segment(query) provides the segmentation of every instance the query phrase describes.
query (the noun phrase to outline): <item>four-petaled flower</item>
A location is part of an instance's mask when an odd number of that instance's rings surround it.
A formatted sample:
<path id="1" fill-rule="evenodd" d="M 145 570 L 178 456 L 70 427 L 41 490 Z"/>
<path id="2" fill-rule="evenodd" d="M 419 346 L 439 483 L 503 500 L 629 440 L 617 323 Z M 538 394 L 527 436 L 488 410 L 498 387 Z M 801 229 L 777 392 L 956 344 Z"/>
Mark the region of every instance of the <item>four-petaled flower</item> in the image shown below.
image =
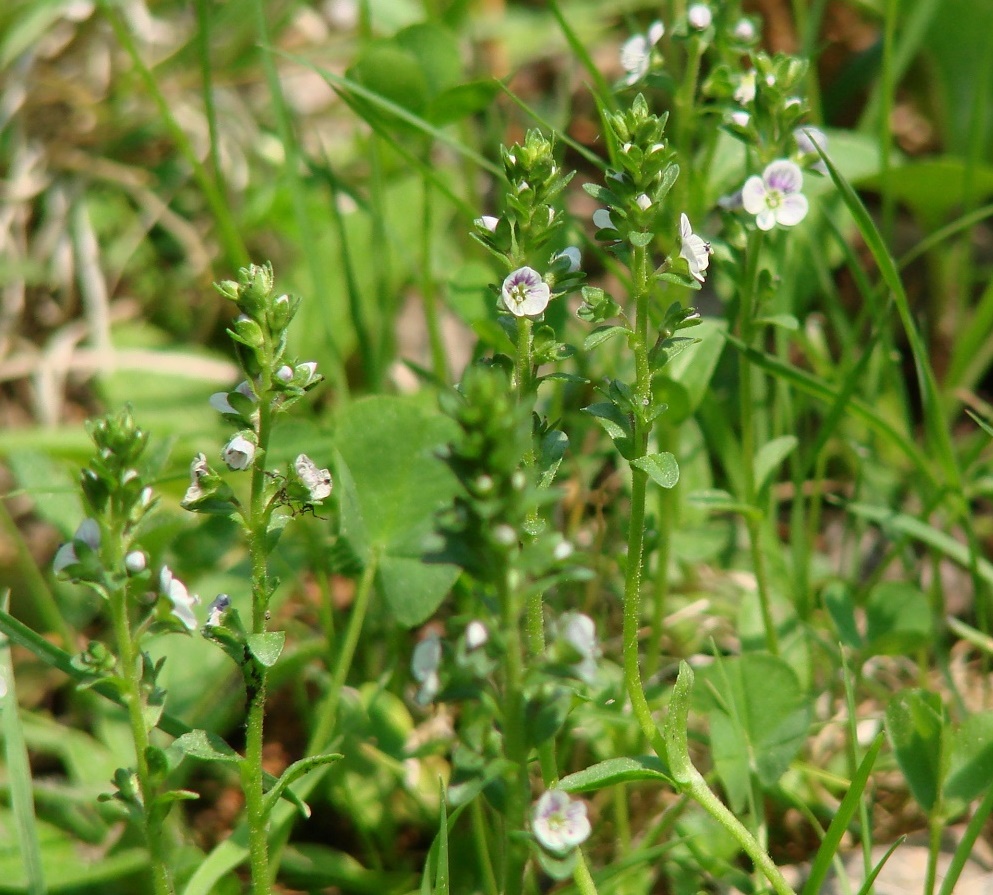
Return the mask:
<path id="1" fill-rule="evenodd" d="M 314 462 L 305 454 L 299 454 L 296 459 L 294 465 L 296 473 L 301 482 L 307 489 L 313 502 L 319 502 L 325 500 L 332 492 L 332 478 L 327 468 L 318 468 Z"/>
<path id="2" fill-rule="evenodd" d="M 500 306 L 517 317 L 532 317 L 543 313 L 550 300 L 550 288 L 542 279 L 541 275 L 532 268 L 525 266 L 514 271 L 507 276 L 502 284 Z"/>
<path id="3" fill-rule="evenodd" d="M 591 827 L 587 814 L 586 803 L 571 799 L 564 791 L 557 789 L 549 789 L 539 798 L 533 810 L 532 827 L 535 837 L 543 848 L 557 855 L 564 855 L 576 848 L 590 836 Z"/>
<path id="4" fill-rule="evenodd" d="M 705 272 L 709 265 L 710 256 L 713 252 L 711 245 L 693 232 L 690 222 L 686 214 L 682 213 L 680 217 L 680 237 L 681 241 L 680 256 L 687 261 L 691 275 L 701 283 L 705 281 Z"/>
<path id="5" fill-rule="evenodd" d="M 801 191 L 803 176 L 799 167 L 791 161 L 781 159 L 772 162 L 766 167 L 761 176 L 753 175 L 747 179 L 742 189 L 742 203 L 747 212 L 756 216 L 756 224 L 760 230 L 769 231 L 777 224 L 784 226 L 794 226 L 802 221 L 808 210 L 808 201 Z"/>
<path id="6" fill-rule="evenodd" d="M 170 613 L 190 631 L 195 630 L 197 626 L 196 618 L 192 608 L 200 602 L 199 595 L 189 593 L 186 587 L 179 579 L 175 578 L 168 566 L 163 566 L 160 575 L 160 592 L 171 604 Z"/>

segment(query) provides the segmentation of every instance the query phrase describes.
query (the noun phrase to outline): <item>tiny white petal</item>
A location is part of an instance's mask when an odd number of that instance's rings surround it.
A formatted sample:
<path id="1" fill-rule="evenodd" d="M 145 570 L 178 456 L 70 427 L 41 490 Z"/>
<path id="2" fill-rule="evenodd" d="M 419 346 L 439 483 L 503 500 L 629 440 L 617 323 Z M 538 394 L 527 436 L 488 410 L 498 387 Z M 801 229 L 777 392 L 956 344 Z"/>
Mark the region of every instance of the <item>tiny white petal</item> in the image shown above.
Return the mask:
<path id="1" fill-rule="evenodd" d="M 468 650 L 474 650 L 484 645 L 489 639 L 489 634 L 484 624 L 478 620 L 473 620 L 467 625 L 465 633 L 465 642 Z"/>
<path id="2" fill-rule="evenodd" d="M 765 200 L 766 194 L 766 188 L 762 178 L 756 174 L 747 179 L 741 191 L 741 202 L 746 212 L 755 215 L 759 214 L 766 206 Z"/>
<path id="3" fill-rule="evenodd" d="M 692 27 L 698 30 L 704 30 L 711 25 L 713 16 L 709 6 L 703 3 L 698 3 L 691 5 L 687 12 L 687 20 Z"/>
<path id="4" fill-rule="evenodd" d="M 236 412 L 229 402 L 228 393 L 224 392 L 218 392 L 210 395 L 208 402 L 213 409 L 223 414 L 232 414 Z"/>
<path id="5" fill-rule="evenodd" d="M 572 246 L 568 246 L 555 256 L 558 258 L 568 258 L 570 262 L 568 272 L 575 272 L 579 270 L 581 265 L 581 253 L 578 247 Z"/>
<path id="6" fill-rule="evenodd" d="M 754 69 L 745 73 L 742 77 L 733 95 L 734 99 L 741 105 L 746 105 L 750 103 L 754 100 L 756 93 L 756 74 Z"/>
<path id="7" fill-rule="evenodd" d="M 652 201 L 644 192 L 636 198 L 636 203 L 641 210 L 645 211 L 652 206 Z"/>
<path id="8" fill-rule="evenodd" d="M 628 73 L 625 82 L 629 85 L 634 84 L 646 74 L 649 68 L 651 45 L 645 35 L 633 35 L 621 47 L 620 60 L 622 68 Z"/>
<path id="9" fill-rule="evenodd" d="M 168 566 L 163 566 L 160 575 L 160 592 L 172 603 L 172 614 L 189 630 L 194 630 L 197 626 L 196 618 L 193 612 L 193 606 L 200 602 L 199 596 L 189 593 L 186 587 L 179 579 L 175 578 Z"/>
<path id="10" fill-rule="evenodd" d="M 751 43 L 756 37 L 756 30 L 754 24 L 748 18 L 743 18 L 735 25 L 733 33 L 736 39 L 744 43 Z"/>
<path id="11" fill-rule="evenodd" d="M 126 569 L 132 574 L 138 574 L 145 570 L 147 566 L 147 556 L 143 551 L 137 550 L 128 553 L 125 557 L 124 561 Z"/>
<path id="12" fill-rule="evenodd" d="M 800 223 L 805 217 L 809 209 L 808 200 L 802 193 L 796 193 L 785 196 L 776 213 L 776 222 L 784 226 L 793 226 Z"/>
<path id="13" fill-rule="evenodd" d="M 495 232 L 496 229 L 499 223 L 499 218 L 492 216 L 484 215 L 476 220 L 477 225 L 491 232 Z"/>
<path id="14" fill-rule="evenodd" d="M 750 124 L 751 117 L 748 112 L 742 110 L 738 110 L 730 113 L 730 121 L 734 124 L 740 127 L 746 127 Z"/>
<path id="15" fill-rule="evenodd" d="M 655 20 L 650 24 L 646 35 L 648 40 L 651 45 L 657 44 L 665 34 L 665 29 L 663 24 L 660 20 Z"/>
<path id="16" fill-rule="evenodd" d="M 248 469 L 252 464 L 255 455 L 256 445 L 239 433 L 232 437 L 225 447 L 222 453 L 222 458 L 229 468 L 236 471 Z"/>
<path id="17" fill-rule="evenodd" d="M 595 226 L 599 229 L 615 229 L 610 216 L 608 209 L 597 209 L 593 214 L 592 219 Z"/>

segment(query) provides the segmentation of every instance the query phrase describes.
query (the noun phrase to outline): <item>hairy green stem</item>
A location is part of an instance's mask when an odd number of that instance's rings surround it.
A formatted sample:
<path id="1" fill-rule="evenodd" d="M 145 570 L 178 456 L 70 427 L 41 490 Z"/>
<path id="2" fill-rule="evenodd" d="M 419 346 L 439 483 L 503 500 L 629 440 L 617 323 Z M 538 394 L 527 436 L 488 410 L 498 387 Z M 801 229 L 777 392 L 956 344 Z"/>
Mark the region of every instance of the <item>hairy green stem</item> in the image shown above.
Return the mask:
<path id="1" fill-rule="evenodd" d="M 577 849 L 577 863 L 573 875 L 574 880 L 577 889 L 580 895 L 597 895 L 597 891 L 596 886 L 585 859 L 585 856 L 581 849 Z"/>
<path id="2" fill-rule="evenodd" d="M 147 757 L 149 737 L 144 715 L 141 682 L 141 657 L 131 628 L 126 577 L 122 577 L 109 589 L 109 607 L 119 659 L 119 671 L 124 684 L 123 696 L 136 754 L 136 772 L 142 804 L 142 817 L 155 895 L 171 895 L 174 890 L 166 859 L 159 812 L 153 810 L 157 792 L 151 777 Z M 104 561 L 107 569 L 124 571 L 123 533 L 124 521 L 117 518 L 115 513 L 105 540 Z"/>

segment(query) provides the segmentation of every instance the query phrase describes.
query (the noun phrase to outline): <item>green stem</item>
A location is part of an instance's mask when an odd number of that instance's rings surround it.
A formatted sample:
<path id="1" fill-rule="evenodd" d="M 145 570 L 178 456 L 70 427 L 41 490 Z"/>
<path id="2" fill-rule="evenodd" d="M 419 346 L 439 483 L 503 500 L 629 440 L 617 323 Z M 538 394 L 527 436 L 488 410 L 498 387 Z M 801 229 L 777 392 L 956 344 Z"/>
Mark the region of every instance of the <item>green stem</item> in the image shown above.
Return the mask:
<path id="1" fill-rule="evenodd" d="M 741 418 L 741 481 L 744 502 L 762 512 L 763 508 L 758 503 L 754 478 L 755 436 L 754 405 L 752 390 L 753 368 L 748 356 L 742 353 L 739 357 L 739 402 Z M 771 609 L 765 559 L 761 545 L 763 515 L 748 515 L 746 521 L 753 567 L 768 651 L 773 655 L 779 655 L 778 636 Z M 750 348 L 754 337 L 755 298 L 763 240 L 763 231 L 756 230 L 750 235 L 747 250 L 744 283 L 740 293 L 739 324 L 739 337 Z"/>
<path id="2" fill-rule="evenodd" d="M 632 465 L 631 503 L 629 518 L 623 610 L 623 663 L 625 684 L 634 714 L 644 735 L 661 756 L 665 750 L 664 740 L 654 720 L 643 689 L 639 661 L 639 632 L 641 617 L 641 591 L 646 500 L 648 474 L 643 470 Z M 646 407 L 651 398 L 651 376 L 648 359 L 649 277 L 647 252 L 644 247 L 634 247 L 632 251 L 632 274 L 636 309 L 635 332 L 631 339 L 635 356 L 636 376 L 635 400 Z M 647 454 L 650 425 L 644 423 L 641 414 L 635 414 L 633 459 L 639 459 Z"/>
<path id="3" fill-rule="evenodd" d="M 127 578 L 123 576 L 109 590 L 109 606 L 119 659 L 119 672 L 124 684 L 123 696 L 136 753 L 136 771 L 142 803 L 143 830 L 148 848 L 155 895 L 170 895 L 174 891 L 165 856 L 164 844 L 158 812 L 152 810 L 157 793 L 151 778 L 147 758 L 149 743 L 148 731 L 142 709 L 141 674 L 141 657 L 132 632 L 128 606 Z M 124 571 L 122 535 L 124 524 L 114 519 L 105 541 L 104 562 L 107 569 Z"/>
<path id="4" fill-rule="evenodd" d="M 649 681 L 658 671 L 661 664 L 663 630 L 670 586 L 669 572 L 672 553 L 672 536 L 679 505 L 677 497 L 678 482 L 674 488 L 658 488 L 658 520 L 659 544 L 656 559 L 656 569 L 651 630 L 652 636 L 650 649 L 646 657 L 645 670 Z M 664 440 L 667 448 L 675 454 L 678 450 L 678 432 L 673 426 L 665 425 L 663 417 L 663 423 L 660 427 L 660 440 Z"/>
<path id="5" fill-rule="evenodd" d="M 438 382 L 444 384 L 448 382 L 448 367 L 444 340 L 441 329 L 437 288 L 433 274 L 432 255 L 432 191 L 430 177 L 425 173 L 422 177 L 422 191 L 423 195 L 421 229 L 421 294 L 430 349 L 432 371 Z"/>
<path id="6" fill-rule="evenodd" d="M 597 895 L 597 890 L 593 879 L 583 853 L 581 849 L 577 849 L 577 863 L 573 875 L 577 890 L 582 895 Z"/>
<path id="7" fill-rule="evenodd" d="M 489 848 L 486 825 L 483 810 L 483 799 L 475 798 L 470 804 L 470 808 L 474 842 L 476 847 L 478 863 L 481 869 L 485 895 L 500 895 L 498 883 L 494 872 Z"/>

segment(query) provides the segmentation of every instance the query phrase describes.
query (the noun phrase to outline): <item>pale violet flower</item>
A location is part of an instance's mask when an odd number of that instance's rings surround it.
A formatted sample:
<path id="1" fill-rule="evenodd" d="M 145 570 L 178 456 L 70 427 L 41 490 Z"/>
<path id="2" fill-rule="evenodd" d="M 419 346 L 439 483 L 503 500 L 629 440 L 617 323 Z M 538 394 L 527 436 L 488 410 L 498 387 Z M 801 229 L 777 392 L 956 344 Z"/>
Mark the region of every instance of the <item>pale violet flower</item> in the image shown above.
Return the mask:
<path id="1" fill-rule="evenodd" d="M 124 561 L 125 566 L 128 572 L 132 574 L 139 574 L 144 571 L 147 566 L 147 556 L 142 550 L 135 550 L 130 552 L 125 556 Z"/>
<path id="2" fill-rule="evenodd" d="M 472 651 L 484 645 L 489 641 L 489 634 L 485 625 L 480 620 L 472 620 L 467 626 L 465 632 L 465 642 L 467 650 Z"/>
<path id="3" fill-rule="evenodd" d="M 227 594 L 220 593 L 212 602 L 208 608 L 208 614 L 205 623 L 205 627 L 216 627 L 221 625 L 223 620 L 224 615 L 230 606 L 231 600 Z"/>
<path id="4" fill-rule="evenodd" d="M 318 468 L 314 462 L 305 454 L 299 454 L 295 460 L 294 467 L 297 475 L 301 482 L 308 490 L 312 501 L 319 502 L 330 496 L 332 489 L 332 478 L 327 468 Z"/>
<path id="5" fill-rule="evenodd" d="M 57 574 L 80 561 L 75 548 L 77 542 L 84 544 L 94 552 L 99 550 L 101 539 L 100 527 L 96 520 L 91 518 L 86 518 L 79 525 L 71 540 L 63 544 L 58 550 L 53 560 L 53 571 Z"/>
<path id="6" fill-rule="evenodd" d="M 750 70 L 742 75 L 740 80 L 733 94 L 734 99 L 741 105 L 746 105 L 750 103 L 755 99 L 756 91 L 756 74 L 754 70 Z"/>
<path id="7" fill-rule="evenodd" d="M 579 678 L 591 684 L 596 678 L 597 661 L 602 654 L 597 639 L 595 625 L 590 617 L 581 613 L 571 612 L 565 614 L 560 621 L 559 630 L 560 636 L 575 654 L 579 655 L 579 661 L 572 665 L 572 669 Z"/>
<path id="8" fill-rule="evenodd" d="M 200 602 L 199 596 L 189 593 L 186 587 L 179 579 L 175 578 L 168 566 L 163 566 L 160 575 L 160 592 L 171 604 L 170 613 L 189 630 L 194 630 L 197 626 L 196 618 L 192 608 Z"/>
<path id="9" fill-rule="evenodd" d="M 751 43 L 756 39 L 757 35 L 756 29 L 754 24 L 749 18 L 743 18 L 738 21 L 733 30 L 733 35 L 735 39 L 743 43 Z"/>
<path id="10" fill-rule="evenodd" d="M 680 217 L 680 237 L 681 243 L 680 256 L 687 261 L 691 275 L 701 283 L 705 281 L 705 272 L 709 265 L 710 256 L 713 252 L 711 245 L 693 232 L 690 222 L 686 214 L 682 213 Z"/>
<path id="11" fill-rule="evenodd" d="M 208 400 L 211 407 L 223 414 L 237 414 L 236 410 L 230 403 L 228 396 L 229 392 L 219 392 L 211 395 Z M 246 380 L 241 382 L 234 390 L 236 392 L 244 396 L 254 403 L 257 399 L 250 383 Z"/>
<path id="12" fill-rule="evenodd" d="M 256 445 L 242 434 L 238 433 L 230 439 L 222 452 L 222 458 L 231 470 L 239 471 L 248 469 L 254 460 Z"/>
<path id="13" fill-rule="evenodd" d="M 499 223 L 499 218 L 487 215 L 484 215 L 474 221 L 478 226 L 491 232 L 495 232 Z"/>
<path id="14" fill-rule="evenodd" d="M 285 383 L 292 381 L 294 374 L 293 368 L 288 365 L 284 364 L 275 373 L 276 378 Z"/>
<path id="15" fill-rule="evenodd" d="M 818 145 L 822 151 L 826 150 L 828 139 L 825 133 L 815 126 L 805 125 L 793 130 L 793 137 L 800 156 L 813 156 L 818 159 L 810 168 L 827 176 L 828 170 L 817 150 Z"/>
<path id="16" fill-rule="evenodd" d="M 568 273 L 572 273 L 580 270 L 582 257 L 579 248 L 574 246 L 568 246 L 556 255 L 553 260 L 563 258 L 567 258 L 569 261 Z"/>
<path id="17" fill-rule="evenodd" d="M 688 8 L 687 13 L 687 20 L 690 26 L 695 29 L 701 31 L 705 30 L 712 24 L 713 16 L 711 11 L 708 5 L 704 3 L 695 3 Z"/>
<path id="18" fill-rule="evenodd" d="M 558 789 L 550 789 L 543 794 L 534 806 L 532 818 L 532 828 L 536 839 L 542 847 L 556 855 L 565 855 L 584 842 L 591 835 L 591 827 L 587 814 L 586 804 L 578 800 L 572 800 L 567 793 Z"/>
<path id="19" fill-rule="evenodd" d="M 780 159 L 767 165 L 761 176 L 753 175 L 747 179 L 742 189 L 742 201 L 745 211 L 756 216 L 756 225 L 763 231 L 771 230 L 777 224 L 788 227 L 800 223 L 808 212 L 808 201 L 801 191 L 803 178 L 800 168 L 791 161 Z"/>
<path id="20" fill-rule="evenodd" d="M 440 689 L 440 678 L 438 673 L 440 668 L 442 656 L 442 648 L 440 640 L 437 634 L 432 633 L 418 643 L 413 652 L 411 663 L 411 671 L 414 678 L 421 685 L 415 700 L 421 705 L 426 705 L 433 701 Z"/>
<path id="21" fill-rule="evenodd" d="M 509 274 L 503 282 L 501 293 L 501 307 L 517 317 L 529 317 L 536 316 L 544 312 L 551 297 L 549 287 L 538 272 L 529 267 L 522 267 Z"/>
<path id="22" fill-rule="evenodd" d="M 665 30 L 661 21 L 655 20 L 649 27 L 646 34 L 632 36 L 622 46 L 620 56 L 621 65 L 627 74 L 624 80 L 625 84 L 630 86 L 642 79 L 649 70 L 652 48 L 664 36 Z"/>
<path id="23" fill-rule="evenodd" d="M 593 214 L 592 218 L 594 225 L 598 230 L 609 229 L 615 229 L 608 210 L 606 209 L 597 209 Z"/>

